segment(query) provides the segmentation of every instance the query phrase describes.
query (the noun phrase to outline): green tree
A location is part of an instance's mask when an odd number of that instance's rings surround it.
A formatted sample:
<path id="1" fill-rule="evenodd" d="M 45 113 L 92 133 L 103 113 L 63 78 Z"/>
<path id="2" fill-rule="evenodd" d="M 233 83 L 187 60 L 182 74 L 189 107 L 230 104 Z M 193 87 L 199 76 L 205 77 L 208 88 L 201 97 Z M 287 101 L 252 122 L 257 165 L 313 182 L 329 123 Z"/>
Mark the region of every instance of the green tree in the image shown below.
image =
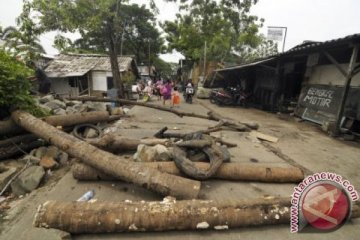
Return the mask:
<path id="1" fill-rule="evenodd" d="M 250 60 L 255 54 L 258 47 L 272 45 L 272 43 L 267 41 L 259 32 L 259 28 L 263 25 L 264 20 L 250 14 L 251 6 L 258 2 L 255 0 L 223 0 L 219 1 L 213 0 L 192 0 L 194 1 L 181 0 L 180 3 L 179 13 L 175 21 L 166 21 L 162 26 L 167 35 L 168 47 L 169 51 L 175 49 L 188 58 L 196 61 L 200 59 L 204 51 L 205 41 L 208 60 L 224 61 L 228 60 L 234 53 L 241 56 L 238 60 L 243 61 Z M 171 2 L 177 0 L 167 0 Z"/>
<path id="2" fill-rule="evenodd" d="M 123 24 L 122 29 L 121 36 L 118 40 L 118 53 L 125 55 L 135 55 L 137 62 L 148 62 L 149 56 L 149 47 L 150 49 L 150 59 L 153 61 L 156 56 L 163 50 L 163 46 L 164 40 L 161 38 L 160 33 L 155 26 L 155 15 L 148 9 L 146 9 L 145 5 L 140 6 L 136 4 L 130 5 L 122 5 L 120 12 Z M 81 32 L 81 38 L 75 41 L 72 46 L 75 51 L 81 52 L 106 53 L 107 44 L 104 38 L 99 38 L 100 32 L 91 31 L 93 32 Z M 59 38 L 59 43 L 67 45 L 69 39 Z"/>
<path id="3" fill-rule="evenodd" d="M 85 0 L 33 0 L 32 5 L 33 9 L 39 13 L 39 20 L 41 25 L 45 31 L 58 30 L 65 32 L 72 32 L 79 31 L 81 35 L 93 33 L 106 44 L 106 50 L 109 54 L 113 77 L 114 86 L 119 89 L 119 97 L 124 97 L 124 92 L 123 83 L 121 79 L 117 58 L 119 46 L 119 41 L 121 37 L 123 22 L 120 11 L 126 1 L 127 0 L 101 0 L 103 1 Z"/>
<path id="4" fill-rule="evenodd" d="M 5 42 L 3 48 L 12 55 L 23 60 L 27 63 L 31 61 L 35 60 L 39 57 L 41 53 L 45 53 L 44 49 L 41 45 L 38 37 L 41 33 L 41 29 L 37 25 L 32 19 L 31 14 L 31 6 L 29 2 L 25 0 L 23 6 L 23 10 L 19 17 L 16 20 L 18 27 L 8 27 L 3 30 L 1 35 L 1 39 Z"/>

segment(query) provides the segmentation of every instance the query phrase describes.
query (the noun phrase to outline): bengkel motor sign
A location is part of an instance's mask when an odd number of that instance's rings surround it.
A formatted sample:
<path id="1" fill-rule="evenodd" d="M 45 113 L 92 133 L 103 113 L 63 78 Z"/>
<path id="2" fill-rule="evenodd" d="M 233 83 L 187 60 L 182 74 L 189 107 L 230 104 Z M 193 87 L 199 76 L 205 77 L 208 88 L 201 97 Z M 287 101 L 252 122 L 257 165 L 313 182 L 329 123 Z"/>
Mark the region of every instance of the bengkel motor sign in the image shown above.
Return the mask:
<path id="1" fill-rule="evenodd" d="M 325 172 L 316 173 L 305 178 L 299 185 L 294 188 L 294 192 L 291 199 L 290 224 L 290 230 L 292 233 L 301 232 L 329 232 L 337 230 L 346 223 L 351 216 L 352 202 L 359 199 L 358 193 L 350 182 L 339 175 L 335 173 Z"/>
<path id="2" fill-rule="evenodd" d="M 320 89 L 312 87 L 307 91 L 307 92 L 306 96 L 303 98 L 303 102 L 313 105 L 321 107 L 330 108 L 330 105 L 333 99 L 333 97 L 334 91 L 332 90 Z"/>

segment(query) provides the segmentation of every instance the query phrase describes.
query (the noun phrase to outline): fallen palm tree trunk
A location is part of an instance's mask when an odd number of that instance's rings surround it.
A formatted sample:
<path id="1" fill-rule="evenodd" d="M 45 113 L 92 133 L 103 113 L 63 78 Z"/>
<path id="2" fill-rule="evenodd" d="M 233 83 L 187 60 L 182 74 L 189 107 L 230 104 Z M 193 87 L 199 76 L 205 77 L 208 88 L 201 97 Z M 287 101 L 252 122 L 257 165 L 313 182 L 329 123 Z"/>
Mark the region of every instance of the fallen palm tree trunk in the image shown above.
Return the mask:
<path id="1" fill-rule="evenodd" d="M 290 199 L 286 198 L 284 199 L 258 199 L 238 201 L 212 201 L 201 200 L 177 201 L 170 199 L 165 199 L 161 202 L 96 202 L 92 203 L 84 202 L 63 202 L 49 201 L 39 206 L 38 210 L 35 217 L 34 226 L 59 229 L 73 234 L 88 233 L 108 233 L 113 232 L 150 231 L 188 230 L 211 229 L 222 230 L 231 228 L 288 223 L 290 218 Z"/>
<path id="2" fill-rule="evenodd" d="M 5 139 L 0 141 L 0 148 L 2 148 L 10 146 L 23 142 L 29 142 L 37 140 L 39 138 L 36 135 L 32 134 L 23 134 L 25 135 L 21 135 Z"/>
<path id="3" fill-rule="evenodd" d="M 78 125 L 76 124 L 93 123 L 104 122 L 116 120 L 120 119 L 121 116 L 115 115 L 111 117 L 107 111 L 96 111 L 92 112 L 78 113 L 73 114 L 63 115 L 56 115 L 43 118 L 43 121 L 53 126 L 60 126 L 64 127 Z M 10 135 L 18 133 L 26 132 L 11 119 L 4 121 L 0 121 L 0 136 L 5 135 Z"/>
<path id="4" fill-rule="evenodd" d="M 288 182 L 301 182 L 304 178 L 304 174 L 299 168 L 291 167 L 272 167 L 256 166 L 248 164 L 236 163 L 223 163 L 219 168 L 213 177 L 218 179 L 240 181 L 248 181 L 271 182 L 279 182 L 283 183 Z M 72 167 L 73 178 L 80 180 L 116 180 L 117 178 L 112 177 L 92 167 L 82 163 L 77 163 Z M 180 171 L 176 166 L 174 162 L 150 162 L 146 163 L 143 163 L 146 167 L 158 169 L 160 171 L 175 175 L 181 175 Z M 205 170 L 209 168 L 209 163 L 198 162 L 194 165 L 200 169 Z"/>
<path id="5" fill-rule="evenodd" d="M 202 230 L 207 229 L 224 230 L 241 227 L 285 224 L 290 222 L 290 214 L 291 204 L 289 198 L 275 198 L 228 201 L 196 200 L 178 201 L 166 198 L 161 202 L 101 202 L 99 201 L 91 203 L 87 202 L 63 202 L 49 201 L 39 206 L 34 222 L 34 227 L 52 228 L 59 229 L 73 234 L 90 233 L 140 232 L 149 231 L 194 230 Z M 360 217 L 360 210 L 358 202 L 352 209 L 352 218 L 356 218 Z"/>
<path id="6" fill-rule="evenodd" d="M 116 153 L 133 150 L 137 150 L 138 145 L 143 144 L 147 145 L 152 146 L 159 144 L 163 145 L 167 145 L 169 141 L 168 139 L 158 139 L 154 138 L 150 139 L 133 139 L 125 138 L 121 136 L 117 136 L 113 134 L 106 134 L 106 135 L 99 139 L 88 139 L 87 142 L 97 147 L 110 152 L 115 153 Z"/>
<path id="7" fill-rule="evenodd" d="M 111 99 L 107 98 L 89 97 L 72 97 L 67 100 L 89 101 L 102 102 L 114 102 L 127 105 L 133 105 L 146 107 L 169 112 L 175 114 L 180 117 L 192 117 L 210 120 L 218 121 L 223 120 L 220 115 L 216 114 L 212 112 L 207 115 L 203 115 L 195 113 L 186 112 L 179 110 L 173 109 L 166 107 L 153 104 L 122 99 Z M 238 123 L 230 119 L 226 119 L 224 126 L 225 126 L 237 129 L 239 131 L 250 131 L 250 129 L 258 129 L 258 124 L 254 123 Z"/>
<path id="8" fill-rule="evenodd" d="M 128 182 L 131 182 L 161 194 L 166 196 L 169 195 L 181 198 L 197 198 L 200 188 L 200 182 L 179 177 L 160 172 L 157 169 L 149 168 L 142 164 L 128 161 L 120 157 L 104 151 L 76 138 L 73 136 L 63 132 L 26 112 L 20 111 L 16 111 L 11 114 L 13 119 L 18 125 L 33 133 L 47 141 L 51 144 L 56 146 L 70 155 L 79 159 L 93 167 L 103 171 L 105 173 Z"/>

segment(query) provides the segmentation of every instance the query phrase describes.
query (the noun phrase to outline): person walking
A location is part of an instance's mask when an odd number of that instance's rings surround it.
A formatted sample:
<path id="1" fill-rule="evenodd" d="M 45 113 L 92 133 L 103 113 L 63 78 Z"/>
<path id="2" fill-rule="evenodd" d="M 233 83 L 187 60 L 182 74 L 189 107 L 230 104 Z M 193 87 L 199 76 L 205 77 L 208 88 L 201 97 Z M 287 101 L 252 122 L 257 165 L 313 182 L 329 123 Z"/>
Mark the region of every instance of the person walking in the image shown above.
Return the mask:
<path id="1" fill-rule="evenodd" d="M 180 94 L 177 87 L 174 87 L 174 91 L 172 93 L 172 107 L 177 107 L 175 106 L 179 107 L 180 105 Z"/>
<path id="2" fill-rule="evenodd" d="M 161 93 L 163 97 L 163 105 L 165 105 L 166 101 L 166 100 L 170 100 L 171 98 L 171 90 L 172 88 L 170 83 L 169 81 L 165 83 L 161 89 Z"/>

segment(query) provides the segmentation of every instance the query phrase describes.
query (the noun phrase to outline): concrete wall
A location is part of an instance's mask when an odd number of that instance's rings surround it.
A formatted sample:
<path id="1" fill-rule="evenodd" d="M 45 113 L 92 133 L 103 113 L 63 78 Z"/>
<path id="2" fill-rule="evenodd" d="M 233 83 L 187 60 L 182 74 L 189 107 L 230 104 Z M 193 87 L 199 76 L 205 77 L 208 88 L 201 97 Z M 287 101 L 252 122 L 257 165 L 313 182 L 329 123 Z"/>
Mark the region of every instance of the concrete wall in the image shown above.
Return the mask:
<path id="1" fill-rule="evenodd" d="M 97 91 L 107 91 L 107 72 L 93 71 L 92 74 L 92 90 Z"/>
<path id="2" fill-rule="evenodd" d="M 323 65 L 319 66 L 315 66 L 311 68 L 310 77 L 308 83 L 309 84 L 320 84 L 324 85 L 343 86 L 345 83 L 345 78 L 341 73 L 336 67 L 335 65 Z M 353 77 L 351 84 L 352 87 L 360 87 L 360 74 L 358 74 Z M 342 68 L 343 67 L 346 71 L 348 67 L 348 64 L 341 64 Z"/>
<path id="3" fill-rule="evenodd" d="M 58 78 L 54 79 L 51 79 L 51 91 L 63 96 L 70 96 L 68 95 L 74 96 L 78 96 L 79 92 L 78 88 L 72 88 L 69 84 L 69 82 L 67 78 Z"/>

